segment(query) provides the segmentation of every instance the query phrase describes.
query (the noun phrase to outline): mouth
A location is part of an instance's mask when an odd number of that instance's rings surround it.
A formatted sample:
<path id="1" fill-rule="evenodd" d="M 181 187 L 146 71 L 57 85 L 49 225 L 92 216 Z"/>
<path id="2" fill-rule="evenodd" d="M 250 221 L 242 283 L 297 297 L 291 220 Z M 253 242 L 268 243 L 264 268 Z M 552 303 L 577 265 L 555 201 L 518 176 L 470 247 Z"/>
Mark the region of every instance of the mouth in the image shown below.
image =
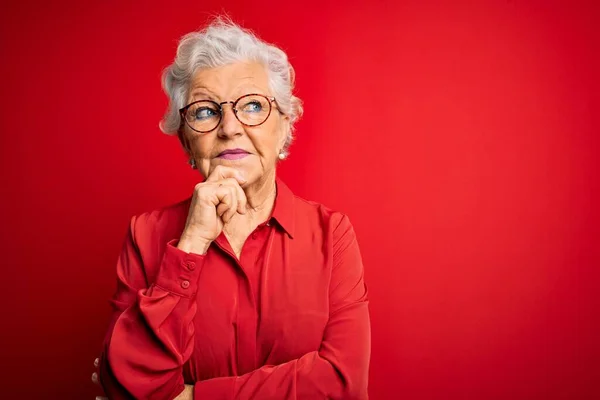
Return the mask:
<path id="1" fill-rule="evenodd" d="M 217 155 L 217 158 L 228 160 L 235 160 L 243 158 L 249 155 L 250 153 L 242 149 L 237 148 L 235 149 L 228 149 L 223 151 Z"/>

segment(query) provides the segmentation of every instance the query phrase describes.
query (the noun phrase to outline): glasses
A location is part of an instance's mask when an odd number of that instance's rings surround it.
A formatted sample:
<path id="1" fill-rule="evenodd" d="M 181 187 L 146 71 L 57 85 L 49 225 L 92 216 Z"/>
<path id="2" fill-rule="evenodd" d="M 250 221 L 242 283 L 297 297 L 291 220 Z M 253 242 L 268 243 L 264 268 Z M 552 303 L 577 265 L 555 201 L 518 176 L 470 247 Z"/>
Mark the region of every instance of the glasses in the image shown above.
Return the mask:
<path id="1" fill-rule="evenodd" d="M 246 126 L 252 127 L 260 125 L 266 121 L 270 115 L 275 98 L 259 94 L 248 94 L 239 98 L 235 101 L 227 101 L 219 103 L 209 100 L 201 100 L 193 102 L 184 107 L 179 110 L 181 117 L 190 128 L 196 132 L 205 133 L 212 131 L 218 126 L 222 119 L 223 113 L 223 105 L 228 104 L 232 104 L 232 109 L 239 122 Z"/>

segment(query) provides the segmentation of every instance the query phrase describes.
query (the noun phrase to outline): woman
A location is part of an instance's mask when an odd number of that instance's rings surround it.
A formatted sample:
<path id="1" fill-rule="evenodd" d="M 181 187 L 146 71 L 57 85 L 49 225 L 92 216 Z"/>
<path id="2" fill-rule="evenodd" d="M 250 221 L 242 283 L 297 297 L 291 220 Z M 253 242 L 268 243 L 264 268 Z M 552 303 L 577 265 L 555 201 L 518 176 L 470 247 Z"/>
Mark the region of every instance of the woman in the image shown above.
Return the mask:
<path id="1" fill-rule="evenodd" d="M 170 399 L 366 399 L 370 348 L 370 329 L 367 296 L 360 253 L 353 228 L 345 215 L 295 196 L 276 175 L 277 163 L 285 158 L 292 139 L 293 125 L 302 113 L 301 101 L 292 94 L 294 75 L 285 53 L 232 23 L 219 18 L 202 31 L 188 34 L 181 40 L 174 63 L 165 70 L 162 83 L 171 103 L 160 128 L 167 133 L 177 133 L 193 165 L 206 179 L 195 186 L 191 199 L 133 218 L 117 266 L 118 284 L 112 303 L 114 309 L 99 363 L 99 379 L 109 398 Z"/>

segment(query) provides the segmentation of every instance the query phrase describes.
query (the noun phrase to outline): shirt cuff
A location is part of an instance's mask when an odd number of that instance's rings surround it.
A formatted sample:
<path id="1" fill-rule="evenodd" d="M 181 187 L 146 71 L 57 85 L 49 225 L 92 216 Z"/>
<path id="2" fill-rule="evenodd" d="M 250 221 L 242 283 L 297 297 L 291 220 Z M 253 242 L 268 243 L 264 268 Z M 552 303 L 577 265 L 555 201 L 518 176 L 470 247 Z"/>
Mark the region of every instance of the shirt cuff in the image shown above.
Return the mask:
<path id="1" fill-rule="evenodd" d="M 175 239 L 168 242 L 163 257 L 155 283 L 155 285 L 170 292 L 183 297 L 194 297 L 197 291 L 199 275 L 205 260 L 205 256 L 192 253 L 187 253 L 181 250 L 176 247 L 179 240 Z"/>
<path id="2" fill-rule="evenodd" d="M 236 377 L 222 377 L 220 378 L 215 378 L 196 382 L 194 386 L 194 398 L 197 399 L 226 400 L 234 400 L 234 393 Z"/>

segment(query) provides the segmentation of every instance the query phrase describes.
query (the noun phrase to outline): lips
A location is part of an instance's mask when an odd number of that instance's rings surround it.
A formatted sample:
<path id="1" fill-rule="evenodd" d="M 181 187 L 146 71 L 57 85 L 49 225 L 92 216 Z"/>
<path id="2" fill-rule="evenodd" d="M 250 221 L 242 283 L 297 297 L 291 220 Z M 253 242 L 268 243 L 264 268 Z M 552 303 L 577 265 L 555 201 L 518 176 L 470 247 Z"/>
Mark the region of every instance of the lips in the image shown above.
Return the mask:
<path id="1" fill-rule="evenodd" d="M 250 153 L 242 149 L 237 148 L 235 149 L 228 149 L 221 152 L 217 157 L 218 158 L 228 160 L 236 160 L 241 159 L 245 157 Z"/>
<path id="2" fill-rule="evenodd" d="M 228 149 L 221 152 L 218 156 L 219 157 L 226 155 L 233 154 L 250 154 L 246 151 L 238 148 L 239 149 Z"/>

